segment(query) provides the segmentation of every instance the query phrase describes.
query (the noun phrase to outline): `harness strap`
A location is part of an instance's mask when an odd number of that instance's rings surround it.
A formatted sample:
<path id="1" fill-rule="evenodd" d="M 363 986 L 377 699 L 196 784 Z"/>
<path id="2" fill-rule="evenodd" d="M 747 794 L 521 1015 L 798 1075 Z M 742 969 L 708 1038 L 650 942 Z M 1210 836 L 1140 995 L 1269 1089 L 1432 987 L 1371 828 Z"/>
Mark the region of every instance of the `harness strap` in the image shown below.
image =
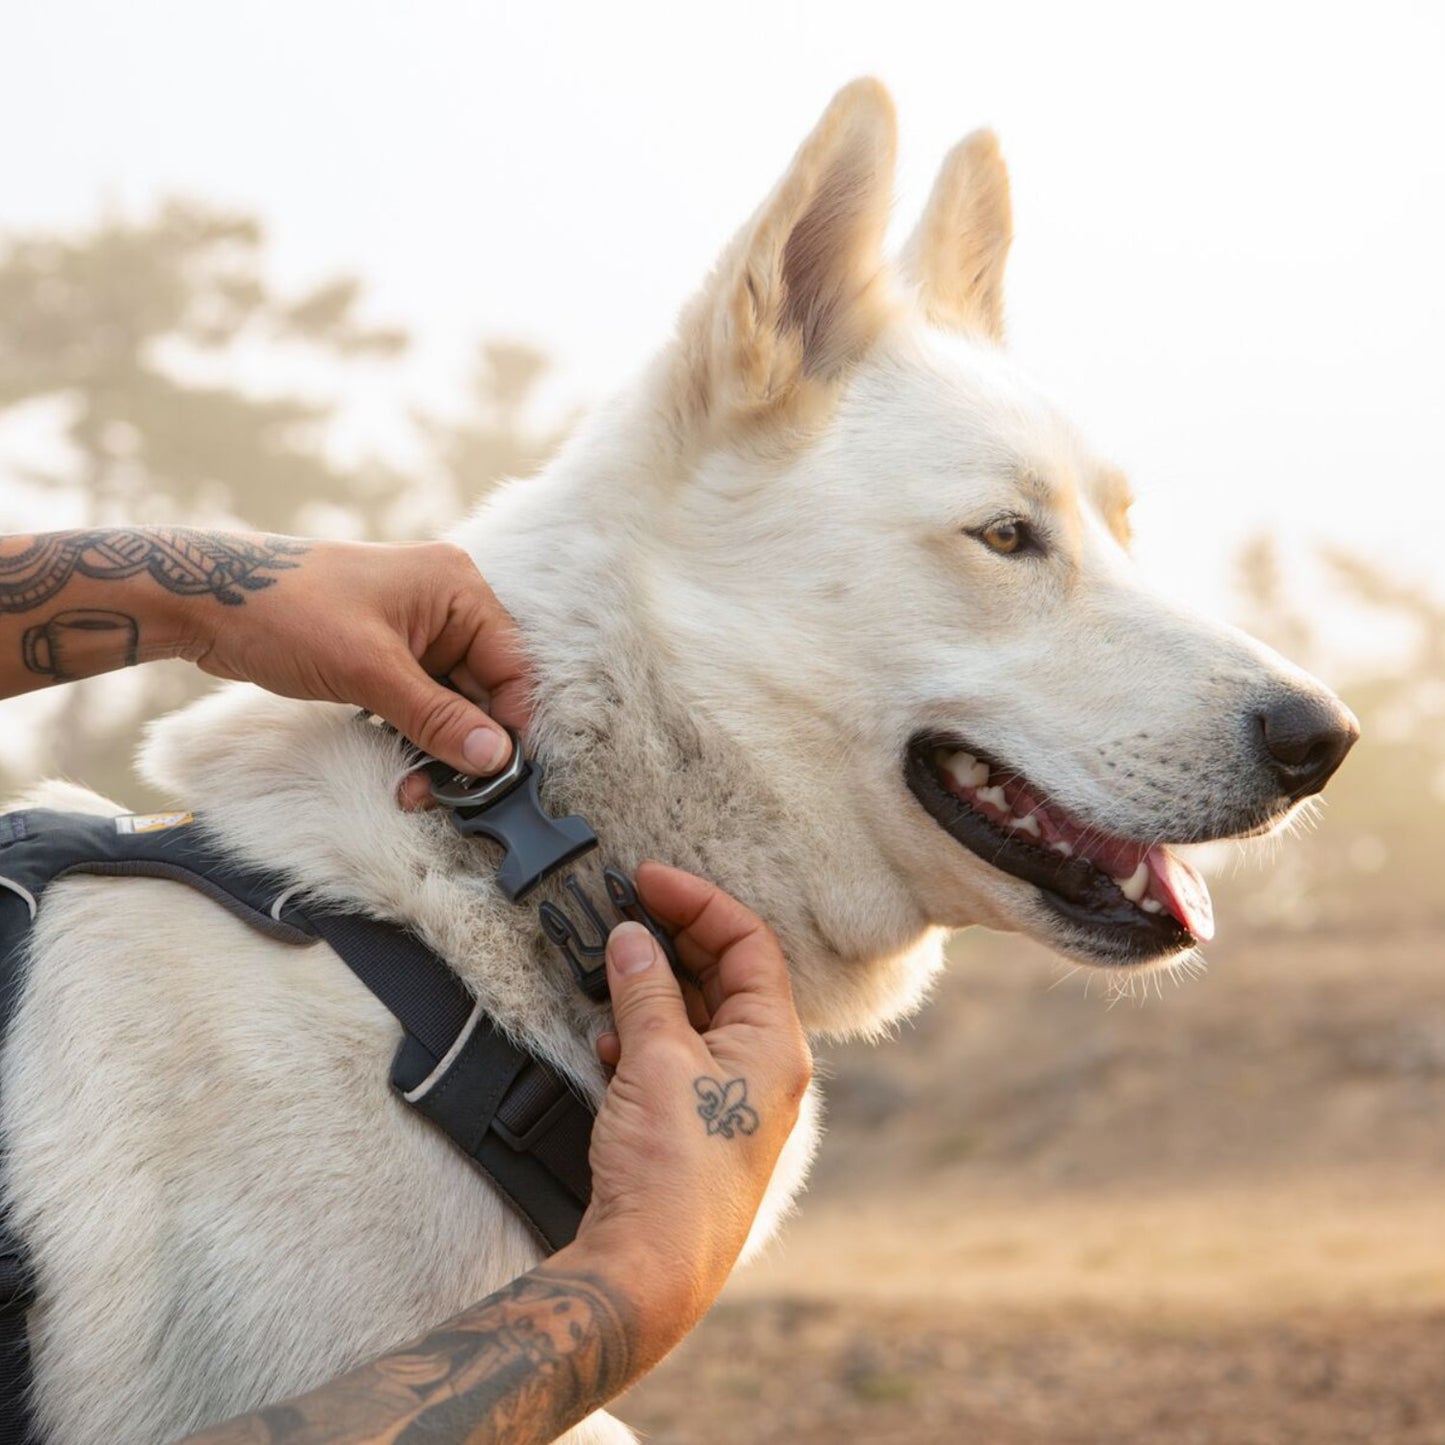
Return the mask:
<path id="1" fill-rule="evenodd" d="M 23 1244 L 11 1229 L 7 1217 L 0 1221 L 0 1445 L 36 1445 L 29 1408 L 31 1374 L 26 1317 L 34 1298 L 33 1274 Z"/>
<path id="2" fill-rule="evenodd" d="M 396 924 L 359 914 L 334 913 L 315 908 L 304 911 L 305 922 L 336 951 L 361 981 L 399 1021 L 408 1034 L 433 1056 L 434 1061 L 441 1059 L 458 1038 L 477 1002 L 455 972 L 412 932 Z"/>
<path id="3" fill-rule="evenodd" d="M 593 1114 L 557 1072 L 510 1042 L 445 962 L 408 930 L 359 914 L 308 913 L 307 920 L 399 1021 L 406 1033 L 393 1062 L 391 1081 L 404 1100 L 443 1131 L 497 1186 L 551 1252 L 572 1241 L 592 1193 L 588 1154 Z"/>
<path id="4" fill-rule="evenodd" d="M 552 1069 L 515 1046 L 478 1006 L 446 1054 L 437 1062 L 408 1039 L 396 1053 L 391 1080 L 406 1102 L 438 1127 L 497 1185 L 544 1243 L 553 1251 L 573 1238 L 592 1191 L 588 1154 L 593 1114 Z"/>
<path id="5" fill-rule="evenodd" d="M 0 1445 L 38 1445 L 29 1408 L 32 1379 L 26 1315 L 35 1297 L 34 1278 L 25 1246 L 11 1226 L 8 1207 L 0 1204 Z M 18 947 L 8 942 L 11 936 L 27 932 L 37 898 L 25 886 L 6 879 L 0 889 L 0 1042 L 4 1038 L 20 994 Z M 11 816 L 0 816 L 0 847 L 17 837 Z"/>
<path id="6" fill-rule="evenodd" d="M 73 873 L 161 877 L 192 886 L 268 937 L 303 947 L 323 938 L 400 1023 L 405 1033 L 393 1064 L 393 1082 L 405 1101 L 442 1129 L 495 1183 L 550 1251 L 572 1240 L 592 1192 L 587 1156 L 593 1114 L 558 1073 L 507 1039 L 444 960 L 407 929 L 383 919 L 308 905 L 280 878 L 239 866 L 206 838 L 190 813 L 106 817 L 35 809 L 0 815 L 0 1032 L 4 1029 L 20 985 L 20 963 L 30 925 L 48 882 Z M 4 1350 L 4 1307 L 0 1295 L 0 1351 Z M 0 1222 L 0 1259 L 7 1244 Z M 13 1313 L 23 1327 L 23 1304 Z"/>

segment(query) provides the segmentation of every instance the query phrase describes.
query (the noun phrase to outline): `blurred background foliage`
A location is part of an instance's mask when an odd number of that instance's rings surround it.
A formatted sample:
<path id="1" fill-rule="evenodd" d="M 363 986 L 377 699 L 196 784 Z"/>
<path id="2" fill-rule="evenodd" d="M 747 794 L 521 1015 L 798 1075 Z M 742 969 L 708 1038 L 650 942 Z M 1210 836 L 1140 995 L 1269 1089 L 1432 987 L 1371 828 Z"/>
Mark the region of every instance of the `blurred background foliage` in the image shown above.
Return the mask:
<path id="1" fill-rule="evenodd" d="M 1259 537 L 1241 548 L 1236 569 L 1240 624 L 1290 658 L 1336 682 L 1362 723 L 1362 740 L 1328 790 L 1322 813 L 1280 846 L 1268 869 L 1239 880 L 1248 920 L 1262 927 L 1348 929 L 1362 932 L 1445 923 L 1445 893 L 1439 874 L 1445 854 L 1445 604 L 1426 590 L 1397 581 L 1383 562 L 1333 546 L 1316 546 L 1312 556 L 1322 588 L 1308 604 L 1272 540 Z M 1330 635 L 1345 617 L 1370 644 L 1343 669 Z"/>
<path id="2" fill-rule="evenodd" d="M 299 295 L 280 294 L 266 278 L 265 230 L 256 218 L 176 198 L 139 221 L 106 215 L 80 233 L 13 236 L 0 245 L 0 417 L 27 404 L 55 403 L 66 443 L 63 467 L 19 467 L 14 481 L 47 497 L 72 526 L 168 523 L 245 526 L 280 533 L 330 532 L 377 540 L 406 540 L 428 533 L 436 516 L 458 517 L 502 477 L 533 471 L 560 439 L 560 432 L 533 423 L 530 412 L 548 360 L 529 346 L 501 341 L 479 345 L 466 408 L 459 417 L 413 416 L 419 447 L 412 469 L 372 457 L 339 461 L 333 437 L 334 399 L 246 385 L 245 376 L 388 367 L 402 356 L 410 341 L 404 328 L 363 321 L 364 284 L 352 275 L 328 279 Z M 129 770 L 138 725 L 197 696 L 210 682 L 195 669 L 176 664 L 148 667 L 122 681 L 103 679 L 62 689 L 45 721 L 40 769 L 83 779 L 102 793 L 141 805 L 154 801 Z M 0 504 L 0 527 L 18 530 L 13 506 Z M 6 786 L 18 784 L 13 763 L 0 758 Z"/>

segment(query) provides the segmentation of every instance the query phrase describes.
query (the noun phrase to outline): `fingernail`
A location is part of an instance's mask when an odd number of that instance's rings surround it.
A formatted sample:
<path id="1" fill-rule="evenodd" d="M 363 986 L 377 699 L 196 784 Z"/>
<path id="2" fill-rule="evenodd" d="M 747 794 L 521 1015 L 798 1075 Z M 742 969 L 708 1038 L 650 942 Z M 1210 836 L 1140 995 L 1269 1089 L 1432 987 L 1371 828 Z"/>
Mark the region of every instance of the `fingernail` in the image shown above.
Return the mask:
<path id="1" fill-rule="evenodd" d="M 489 728 L 478 727 L 468 734 L 463 745 L 463 755 L 469 767 L 476 774 L 488 774 L 494 772 L 502 765 L 508 750 L 508 740 L 501 733 Z"/>
<path id="2" fill-rule="evenodd" d="M 657 951 L 652 935 L 642 924 L 629 921 L 618 925 L 612 932 L 608 941 L 608 955 L 618 972 L 625 975 L 632 975 L 646 970 L 652 965 Z"/>

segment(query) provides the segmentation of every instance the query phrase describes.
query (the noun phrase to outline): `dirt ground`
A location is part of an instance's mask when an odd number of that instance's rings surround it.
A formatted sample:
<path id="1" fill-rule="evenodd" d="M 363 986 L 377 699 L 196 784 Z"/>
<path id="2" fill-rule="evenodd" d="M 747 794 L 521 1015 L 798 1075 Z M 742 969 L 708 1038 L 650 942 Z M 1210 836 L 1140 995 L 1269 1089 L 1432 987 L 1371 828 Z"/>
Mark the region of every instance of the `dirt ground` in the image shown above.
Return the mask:
<path id="1" fill-rule="evenodd" d="M 619 1412 L 657 1445 L 736 1445 L 740 1442 L 871 1442 L 876 1445 L 964 1441 L 1011 1445 L 1109 1445 L 1122 1441 L 1201 1445 L 1342 1445 L 1347 1442 L 1435 1445 L 1445 1442 L 1445 1311 L 1360 1313 L 1307 1311 L 1238 1321 L 1075 1308 L 1048 1315 L 986 1313 L 951 1305 L 885 1305 L 858 1311 L 837 1300 L 732 1303 L 719 1309 L 675 1358 L 624 1402 Z"/>
<path id="2" fill-rule="evenodd" d="M 1178 1442 L 1182 1445 L 1445 1445 L 1445 933 L 1420 930 L 1401 935 L 1251 936 L 1212 950 L 1206 975 L 1110 1004 L 1096 976 L 1088 987 L 1015 939 L 968 938 L 931 1007 L 891 1042 L 831 1050 L 823 1061 L 832 1125 L 802 1210 L 767 1256 L 742 1274 L 689 1343 L 622 1402 L 617 1412 L 658 1445 L 987 1442 L 1007 1445 Z"/>

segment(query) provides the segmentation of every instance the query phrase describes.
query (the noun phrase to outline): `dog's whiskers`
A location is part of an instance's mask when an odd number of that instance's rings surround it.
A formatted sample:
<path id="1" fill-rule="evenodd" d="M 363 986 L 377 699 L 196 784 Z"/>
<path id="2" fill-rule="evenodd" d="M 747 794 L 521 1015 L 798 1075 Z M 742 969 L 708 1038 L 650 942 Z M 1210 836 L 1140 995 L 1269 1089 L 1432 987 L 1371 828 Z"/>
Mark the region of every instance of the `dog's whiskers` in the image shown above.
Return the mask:
<path id="1" fill-rule="evenodd" d="M 1053 992 L 1062 985 L 1070 981 L 1081 971 L 1082 965 L 1062 963 L 1060 965 L 1063 970 L 1049 987 L 1048 992 Z M 1087 996 L 1087 984 L 1085 992 Z"/>

